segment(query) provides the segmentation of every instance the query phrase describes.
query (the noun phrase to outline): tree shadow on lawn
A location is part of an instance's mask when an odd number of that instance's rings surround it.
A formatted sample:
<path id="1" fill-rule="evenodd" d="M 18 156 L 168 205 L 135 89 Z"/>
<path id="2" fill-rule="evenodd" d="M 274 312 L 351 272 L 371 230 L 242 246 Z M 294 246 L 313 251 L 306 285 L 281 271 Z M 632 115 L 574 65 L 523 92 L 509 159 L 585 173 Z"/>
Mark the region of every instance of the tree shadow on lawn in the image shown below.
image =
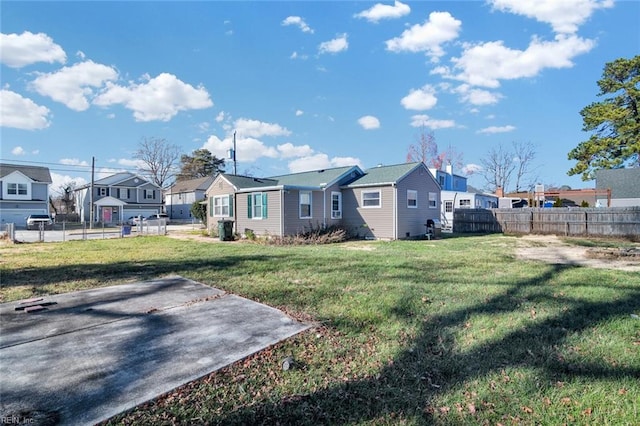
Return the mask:
<path id="1" fill-rule="evenodd" d="M 629 378 L 640 378 L 640 369 L 612 366 L 603 360 L 588 362 L 565 360 L 558 350 L 569 337 L 611 317 L 640 309 L 640 289 L 626 289 L 630 296 L 611 302 L 587 301 L 564 299 L 567 309 L 560 315 L 517 327 L 503 337 L 489 340 L 466 351 L 456 348 L 456 343 L 451 331 L 463 329 L 470 316 L 478 314 L 516 314 L 519 309 L 514 301 L 531 299 L 531 291 L 572 267 L 564 265 L 551 265 L 543 273 L 508 289 L 499 295 L 487 297 L 473 306 L 438 315 L 434 315 L 425 320 L 418 336 L 394 359 L 375 376 L 346 382 L 309 394 L 283 398 L 277 402 L 258 403 L 210 420 L 214 424 L 338 424 L 366 422 L 384 418 L 386 422 L 396 419 L 423 424 L 438 422 L 451 423 L 452 419 L 438 420 L 438 407 L 433 406 L 435 398 L 461 389 L 472 381 L 502 374 L 510 368 L 524 368 L 534 370 L 542 383 L 588 379 L 603 380 Z M 556 297 L 534 291 L 534 297 L 538 302 L 547 301 L 558 303 Z M 409 306 L 397 306 L 397 315 L 408 315 Z M 477 406 L 478 410 L 491 408 Z M 466 420 L 473 422 L 473 417 Z"/>
<path id="2" fill-rule="evenodd" d="M 212 270 L 239 267 L 246 262 L 257 262 L 266 263 L 276 259 L 272 255 L 253 255 L 251 256 L 228 256 L 205 259 L 199 258 L 188 260 L 171 260 L 131 261 L 97 264 L 96 263 L 24 268 L 3 271 L 0 288 L 6 288 L 18 286 L 32 286 L 34 290 L 34 295 L 40 295 L 37 288 L 62 282 L 80 281 L 90 279 L 104 280 L 106 285 L 111 285 L 116 281 L 148 280 L 166 275 L 179 275 L 188 272 L 210 271 Z"/>

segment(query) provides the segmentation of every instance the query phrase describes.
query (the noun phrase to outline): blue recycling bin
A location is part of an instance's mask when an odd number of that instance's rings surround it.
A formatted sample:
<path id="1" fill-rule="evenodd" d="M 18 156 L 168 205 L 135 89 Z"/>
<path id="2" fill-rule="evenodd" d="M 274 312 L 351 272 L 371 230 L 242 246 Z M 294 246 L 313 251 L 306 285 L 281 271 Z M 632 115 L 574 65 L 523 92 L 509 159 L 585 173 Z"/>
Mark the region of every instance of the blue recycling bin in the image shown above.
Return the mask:
<path id="1" fill-rule="evenodd" d="M 131 234 L 131 226 L 129 225 L 123 225 L 122 228 L 122 234 L 121 234 L 123 237 Z"/>

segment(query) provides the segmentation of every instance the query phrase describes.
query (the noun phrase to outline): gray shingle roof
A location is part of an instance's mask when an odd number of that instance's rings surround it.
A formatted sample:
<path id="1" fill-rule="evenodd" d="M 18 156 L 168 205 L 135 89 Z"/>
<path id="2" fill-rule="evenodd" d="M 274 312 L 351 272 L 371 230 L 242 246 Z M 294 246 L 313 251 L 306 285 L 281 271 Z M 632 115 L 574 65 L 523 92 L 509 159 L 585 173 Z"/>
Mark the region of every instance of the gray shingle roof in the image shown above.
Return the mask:
<path id="1" fill-rule="evenodd" d="M 384 185 L 389 185 L 399 181 L 417 167 L 418 167 L 422 164 L 418 162 L 386 166 L 380 166 L 368 169 L 365 171 L 365 175 L 350 184 L 346 185 L 348 187 L 371 186 Z"/>
<path id="2" fill-rule="evenodd" d="M 238 190 L 264 187 L 277 186 L 278 182 L 274 180 L 265 178 L 259 178 L 253 177 L 228 174 L 220 174 Z"/>
<path id="3" fill-rule="evenodd" d="M 317 170 L 270 177 L 270 179 L 276 180 L 279 185 L 305 187 L 316 187 L 321 188 L 332 184 L 338 181 L 346 175 L 353 171 L 357 174 L 352 177 L 355 177 L 363 172 L 356 166 L 347 166 L 345 167 L 341 167 Z"/>
<path id="4" fill-rule="evenodd" d="M 611 189 L 611 194 L 612 198 L 640 198 L 640 168 L 626 168 L 624 169 L 606 169 L 596 171 L 596 189 Z"/>
<path id="5" fill-rule="evenodd" d="M 215 178 L 214 176 L 208 176 L 194 179 L 179 181 L 176 182 L 166 191 L 176 193 L 182 192 L 183 193 L 190 192 L 194 192 L 197 190 L 207 190 Z"/>
<path id="6" fill-rule="evenodd" d="M 0 166 L 0 179 L 16 171 L 20 172 L 34 181 L 44 183 L 52 183 L 52 179 L 48 168 L 39 166 L 17 165 L 2 163 Z"/>

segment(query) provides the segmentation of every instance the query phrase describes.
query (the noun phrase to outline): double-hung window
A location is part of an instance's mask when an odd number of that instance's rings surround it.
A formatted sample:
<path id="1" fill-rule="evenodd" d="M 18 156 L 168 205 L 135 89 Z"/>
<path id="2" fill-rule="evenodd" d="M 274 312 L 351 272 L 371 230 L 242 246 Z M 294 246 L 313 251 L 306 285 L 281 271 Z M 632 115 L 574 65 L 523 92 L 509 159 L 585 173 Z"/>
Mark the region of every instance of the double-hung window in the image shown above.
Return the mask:
<path id="1" fill-rule="evenodd" d="M 376 208 L 381 207 L 381 195 L 379 190 L 374 191 L 363 191 L 361 195 L 361 200 L 363 208 Z"/>
<path id="2" fill-rule="evenodd" d="M 429 192 L 428 198 L 429 208 L 437 208 L 438 194 L 434 192 Z"/>
<path id="3" fill-rule="evenodd" d="M 248 205 L 248 218 L 257 219 L 267 219 L 267 204 L 268 198 L 267 193 L 258 192 L 249 194 L 247 199 Z"/>
<path id="4" fill-rule="evenodd" d="M 299 191 L 299 218 L 303 219 L 304 218 L 312 218 L 312 191 Z"/>
<path id="5" fill-rule="evenodd" d="M 418 192 L 415 190 L 407 190 L 407 207 L 410 208 L 417 208 L 418 206 Z"/>
<path id="6" fill-rule="evenodd" d="M 7 192 L 10 195 L 27 195 L 27 184 L 23 183 L 8 183 Z"/>
<path id="7" fill-rule="evenodd" d="M 231 195 L 223 195 L 221 196 L 216 196 L 212 197 L 211 202 L 213 205 L 213 215 L 216 217 L 229 217 L 233 215 L 233 200 Z"/>
<path id="8" fill-rule="evenodd" d="M 463 208 L 471 208 L 471 200 L 469 199 L 461 199 L 460 202 L 460 207 Z"/>
<path id="9" fill-rule="evenodd" d="M 334 219 L 340 219 L 342 216 L 342 194 L 339 192 L 332 192 L 331 195 L 331 218 Z"/>

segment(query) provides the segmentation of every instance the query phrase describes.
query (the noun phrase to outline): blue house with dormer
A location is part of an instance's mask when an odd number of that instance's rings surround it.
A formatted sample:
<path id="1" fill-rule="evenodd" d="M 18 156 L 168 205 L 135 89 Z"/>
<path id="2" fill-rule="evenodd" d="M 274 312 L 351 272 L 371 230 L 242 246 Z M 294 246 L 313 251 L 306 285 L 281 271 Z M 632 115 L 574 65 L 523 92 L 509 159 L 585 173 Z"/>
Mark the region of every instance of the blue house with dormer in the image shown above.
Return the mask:
<path id="1" fill-rule="evenodd" d="M 453 168 L 451 164 L 447 164 L 444 170 L 433 168 L 429 169 L 441 188 L 441 214 L 442 230 L 452 232 L 454 225 L 454 210 L 459 208 L 463 209 L 480 208 L 498 208 L 498 199 L 497 195 L 485 193 L 467 185 L 467 177 L 453 173 Z"/>

